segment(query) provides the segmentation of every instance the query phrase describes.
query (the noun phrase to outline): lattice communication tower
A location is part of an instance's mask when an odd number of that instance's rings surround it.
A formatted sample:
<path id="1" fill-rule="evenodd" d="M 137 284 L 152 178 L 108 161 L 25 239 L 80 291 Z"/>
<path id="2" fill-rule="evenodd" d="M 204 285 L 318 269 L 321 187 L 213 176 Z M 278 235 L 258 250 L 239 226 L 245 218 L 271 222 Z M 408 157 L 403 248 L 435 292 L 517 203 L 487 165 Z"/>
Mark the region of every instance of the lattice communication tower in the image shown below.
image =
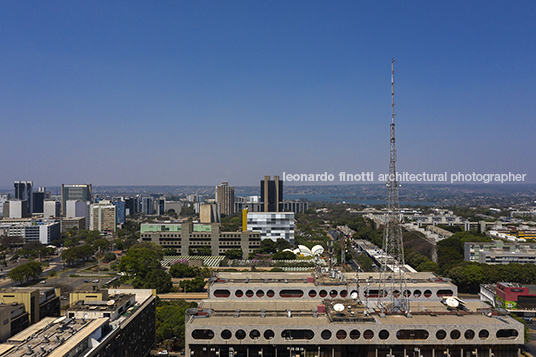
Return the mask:
<path id="1" fill-rule="evenodd" d="M 403 247 L 403 240 L 400 222 L 399 196 L 398 189 L 399 185 L 396 174 L 396 159 L 395 134 L 394 67 L 394 58 L 391 63 L 392 114 L 392 122 L 390 126 L 390 157 L 389 178 L 387 184 L 388 191 L 387 208 L 383 238 L 383 254 L 381 265 L 379 290 L 378 292 L 380 310 L 385 313 L 409 313 L 409 292 L 407 289 L 407 285 Z"/>

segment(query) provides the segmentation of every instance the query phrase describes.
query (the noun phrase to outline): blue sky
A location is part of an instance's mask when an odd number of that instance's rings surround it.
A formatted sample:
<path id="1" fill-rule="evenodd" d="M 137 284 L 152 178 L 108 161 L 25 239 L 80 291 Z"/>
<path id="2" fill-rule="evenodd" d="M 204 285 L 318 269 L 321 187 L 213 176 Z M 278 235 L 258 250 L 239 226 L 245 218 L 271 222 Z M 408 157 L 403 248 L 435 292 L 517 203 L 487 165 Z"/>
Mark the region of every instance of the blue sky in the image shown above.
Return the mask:
<path id="1" fill-rule="evenodd" d="M 1 1 L 0 6 L 0 186 L 12 186 L 13 180 L 33 180 L 35 186 L 50 186 L 65 183 L 90 183 L 97 185 L 213 185 L 225 180 L 234 185 L 257 185 L 262 176 L 290 173 L 388 172 L 389 163 L 389 126 L 391 118 L 390 61 L 395 58 L 398 171 L 437 173 L 527 173 L 527 182 L 536 183 L 535 151 L 536 77 L 536 2 L 532 1 L 250 1 Z"/>

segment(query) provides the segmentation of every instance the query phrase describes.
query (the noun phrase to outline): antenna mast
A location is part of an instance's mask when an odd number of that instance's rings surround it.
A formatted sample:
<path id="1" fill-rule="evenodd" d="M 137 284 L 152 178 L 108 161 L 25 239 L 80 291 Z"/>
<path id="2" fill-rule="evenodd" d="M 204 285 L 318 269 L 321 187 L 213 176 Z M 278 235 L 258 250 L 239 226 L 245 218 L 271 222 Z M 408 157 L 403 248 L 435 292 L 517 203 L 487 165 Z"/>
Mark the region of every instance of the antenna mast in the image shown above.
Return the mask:
<path id="1" fill-rule="evenodd" d="M 390 126 L 390 162 L 388 182 L 386 184 L 388 188 L 387 211 L 385 217 L 385 222 L 383 238 L 383 250 L 384 254 L 382 259 L 380 275 L 379 300 L 379 306 L 382 312 L 397 313 L 404 313 L 409 312 L 409 293 L 407 289 L 407 282 L 405 272 L 405 265 L 403 247 L 403 240 L 400 222 L 398 183 L 396 175 L 395 120 L 394 81 L 394 59 L 392 59 L 391 66 L 392 112 L 392 122 Z"/>

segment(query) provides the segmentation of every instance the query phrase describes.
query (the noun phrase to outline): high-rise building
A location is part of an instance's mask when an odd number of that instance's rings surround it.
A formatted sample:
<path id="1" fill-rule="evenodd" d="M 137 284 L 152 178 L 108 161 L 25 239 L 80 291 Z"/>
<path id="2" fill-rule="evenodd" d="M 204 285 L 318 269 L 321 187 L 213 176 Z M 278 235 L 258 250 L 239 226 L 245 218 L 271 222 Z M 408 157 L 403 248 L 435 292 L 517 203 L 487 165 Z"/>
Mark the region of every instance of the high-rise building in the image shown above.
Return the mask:
<path id="1" fill-rule="evenodd" d="M 37 214 L 35 213 L 40 213 L 40 214 L 44 213 L 44 201 L 47 197 L 46 196 L 46 188 L 44 187 L 40 187 L 39 186 L 38 191 L 34 191 L 33 194 L 32 213 Z"/>
<path id="2" fill-rule="evenodd" d="M 26 201 L 27 207 L 27 212 L 32 215 L 33 209 L 33 181 L 14 181 L 15 195 L 15 199 L 23 200 Z"/>
<path id="3" fill-rule="evenodd" d="M 117 199 L 113 201 L 113 203 L 116 207 L 117 224 L 122 225 L 125 223 L 125 201 L 124 201 L 121 199 Z"/>
<path id="4" fill-rule="evenodd" d="M 0 216 L 2 216 L 3 218 L 4 214 L 3 205 L 10 200 L 11 196 L 9 193 L 5 193 L 7 194 L 0 194 Z M 5 215 L 6 216 L 8 216 L 8 214 Z"/>
<path id="5" fill-rule="evenodd" d="M 4 204 L 4 216 L 11 218 L 26 218 L 32 216 L 27 212 L 28 207 L 27 205 L 27 201 L 18 199 L 14 199 L 16 200 L 11 200 Z"/>
<path id="6" fill-rule="evenodd" d="M 270 176 L 265 176 L 263 181 L 261 179 L 261 201 L 263 204 L 264 209 L 262 210 L 265 212 L 279 212 L 283 211 L 282 205 L 283 197 L 283 181 L 279 179 L 279 176 L 274 176 L 273 180 L 270 179 Z"/>
<path id="7" fill-rule="evenodd" d="M 154 201 L 153 197 L 148 196 L 146 197 L 142 197 L 141 200 L 141 207 L 140 212 L 145 214 L 150 215 L 154 214 Z"/>
<path id="8" fill-rule="evenodd" d="M 70 200 L 79 201 L 92 201 L 92 184 L 62 184 L 62 191 L 61 193 L 62 197 L 61 206 L 62 214 L 66 214 L 66 201 Z"/>
<path id="9" fill-rule="evenodd" d="M 221 182 L 222 185 L 216 186 L 215 190 L 216 202 L 220 204 L 221 209 L 221 213 L 229 216 L 234 214 L 234 187 L 228 185 L 228 182 Z"/>
<path id="10" fill-rule="evenodd" d="M 217 223 L 221 222 L 220 204 L 218 203 L 214 203 L 210 204 L 206 203 L 200 205 L 200 223 Z"/>
<path id="11" fill-rule="evenodd" d="M 53 199 L 45 199 L 44 204 L 44 218 L 57 217 L 61 216 L 60 215 L 60 202 Z"/>
<path id="12" fill-rule="evenodd" d="M 95 230 L 112 232 L 116 231 L 117 225 L 117 221 L 116 206 L 108 200 L 103 200 L 95 204 L 91 205 L 90 229 Z"/>
<path id="13" fill-rule="evenodd" d="M 66 203 L 65 217 L 85 217 L 85 225 L 84 229 L 89 229 L 90 221 L 90 203 L 87 201 L 81 201 L 68 200 Z"/>

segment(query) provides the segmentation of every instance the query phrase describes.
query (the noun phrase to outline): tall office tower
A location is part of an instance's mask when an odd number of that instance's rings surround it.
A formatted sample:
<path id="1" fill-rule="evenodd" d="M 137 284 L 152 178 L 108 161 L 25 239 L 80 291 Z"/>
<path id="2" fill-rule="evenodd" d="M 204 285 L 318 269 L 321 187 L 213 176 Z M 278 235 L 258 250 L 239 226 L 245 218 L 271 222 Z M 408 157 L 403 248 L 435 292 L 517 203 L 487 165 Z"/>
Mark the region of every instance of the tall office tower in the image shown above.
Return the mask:
<path id="1" fill-rule="evenodd" d="M 161 216 L 165 214 L 165 198 L 160 198 L 156 199 L 156 214 Z"/>
<path id="2" fill-rule="evenodd" d="M 216 202 L 220 203 L 221 213 L 229 216 L 234 214 L 234 187 L 228 185 L 228 182 L 221 182 L 220 186 L 216 186 L 215 190 Z"/>
<path id="3" fill-rule="evenodd" d="M 23 200 L 27 202 L 27 210 L 28 214 L 32 214 L 33 210 L 33 181 L 14 181 L 15 193 L 15 199 Z"/>
<path id="4" fill-rule="evenodd" d="M 28 201 L 17 199 L 13 200 L 8 201 L 8 203 L 4 205 L 4 211 L 6 217 L 13 218 L 24 218 L 31 217 L 27 210 L 28 207 L 27 202 Z M 6 208 L 8 212 L 6 212 Z"/>
<path id="5" fill-rule="evenodd" d="M 91 205 L 91 222 L 90 229 L 102 231 L 115 232 L 117 227 L 117 218 L 116 207 L 111 201 L 103 200 L 95 204 Z"/>
<path id="6" fill-rule="evenodd" d="M 265 176 L 263 181 L 261 179 L 261 201 L 263 204 L 263 212 L 282 212 L 283 190 L 283 181 L 279 179 L 279 176 L 274 176 L 274 180 L 270 180 L 270 176 Z"/>
<path id="7" fill-rule="evenodd" d="M 116 216 L 117 224 L 122 225 L 125 223 L 125 203 L 126 202 L 121 199 L 117 199 L 113 201 L 113 203 L 116 207 Z"/>
<path id="8" fill-rule="evenodd" d="M 5 194 L 0 194 L 0 216 L 4 217 L 3 207 L 4 203 L 8 202 L 11 198 L 10 192 Z M 8 216 L 8 214 L 5 215 Z"/>
<path id="9" fill-rule="evenodd" d="M 46 196 L 46 188 L 44 187 L 39 187 L 38 190 L 33 192 L 33 204 L 32 213 L 44 213 L 44 201 L 47 197 Z"/>
<path id="10" fill-rule="evenodd" d="M 154 214 L 154 201 L 153 197 L 147 196 L 149 197 L 142 197 L 141 200 L 141 207 L 140 212 L 145 214 L 150 215 Z"/>
<path id="11" fill-rule="evenodd" d="M 77 201 L 92 201 L 92 184 L 62 184 L 62 189 L 61 194 L 62 198 L 61 205 L 62 214 L 65 215 L 66 213 L 66 201 L 70 200 Z"/>
<path id="12" fill-rule="evenodd" d="M 200 223 L 220 223 L 221 221 L 221 217 L 220 206 L 222 206 L 218 203 L 215 203 L 211 204 L 206 203 L 200 205 Z"/>

